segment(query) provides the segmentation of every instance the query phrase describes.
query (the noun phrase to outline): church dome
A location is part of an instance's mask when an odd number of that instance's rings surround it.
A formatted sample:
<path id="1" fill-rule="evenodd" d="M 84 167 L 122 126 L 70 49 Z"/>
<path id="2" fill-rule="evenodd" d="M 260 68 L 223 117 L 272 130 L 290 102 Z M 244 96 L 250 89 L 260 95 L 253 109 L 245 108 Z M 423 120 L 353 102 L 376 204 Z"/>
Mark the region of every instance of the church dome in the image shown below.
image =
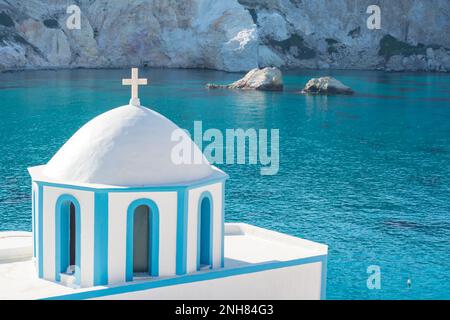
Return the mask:
<path id="1" fill-rule="evenodd" d="M 98 116 L 79 129 L 62 147 L 45 166 L 44 175 L 53 179 L 64 181 L 122 186 L 138 186 L 169 185 L 200 180 L 208 177 L 218 170 L 209 164 L 199 149 L 186 133 L 171 121 L 155 111 L 139 106 L 126 105 L 109 111 Z M 202 161 L 178 164 L 178 160 L 171 159 L 175 148 L 180 145 L 180 141 L 184 142 L 184 150 L 189 149 L 192 153 L 192 160 L 196 154 Z M 176 139 L 171 138 L 176 129 Z"/>

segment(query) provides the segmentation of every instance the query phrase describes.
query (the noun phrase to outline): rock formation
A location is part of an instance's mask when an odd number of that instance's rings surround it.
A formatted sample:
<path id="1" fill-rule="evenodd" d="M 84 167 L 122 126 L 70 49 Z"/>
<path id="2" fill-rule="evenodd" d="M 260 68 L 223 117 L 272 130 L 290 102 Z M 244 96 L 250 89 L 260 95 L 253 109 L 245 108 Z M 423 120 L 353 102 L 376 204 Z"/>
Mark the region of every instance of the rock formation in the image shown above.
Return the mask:
<path id="1" fill-rule="evenodd" d="M 343 94 L 350 95 L 354 93 L 352 89 L 336 79 L 331 77 L 323 77 L 319 78 L 313 78 L 307 83 L 301 93 L 310 94 L 319 94 L 323 95 L 336 94 Z"/>
<path id="2" fill-rule="evenodd" d="M 246 89 L 268 91 L 283 91 L 283 82 L 282 75 L 281 71 L 277 68 L 273 67 L 267 67 L 262 69 L 255 68 L 250 71 L 241 79 L 233 83 L 228 85 L 224 85 L 208 84 L 207 88 L 213 89 L 217 88 L 240 89 Z"/>
<path id="3" fill-rule="evenodd" d="M 450 0 L 428 0 L 425 6 L 422 0 L 379 1 L 382 19 L 380 31 L 367 29 L 367 8 L 374 1 L 364 0 L 197 0 L 174 1 L 156 0 L 80 0 L 71 2 L 66 0 L 0 0 L 0 70 L 33 68 L 122 67 L 133 65 L 140 66 L 184 68 L 205 68 L 229 71 L 245 71 L 258 67 L 275 66 L 281 68 L 329 68 L 350 69 L 450 71 L 450 33 L 444 30 L 450 30 Z M 81 28 L 73 30 L 67 27 L 68 14 L 67 8 L 72 2 L 81 8 Z"/>

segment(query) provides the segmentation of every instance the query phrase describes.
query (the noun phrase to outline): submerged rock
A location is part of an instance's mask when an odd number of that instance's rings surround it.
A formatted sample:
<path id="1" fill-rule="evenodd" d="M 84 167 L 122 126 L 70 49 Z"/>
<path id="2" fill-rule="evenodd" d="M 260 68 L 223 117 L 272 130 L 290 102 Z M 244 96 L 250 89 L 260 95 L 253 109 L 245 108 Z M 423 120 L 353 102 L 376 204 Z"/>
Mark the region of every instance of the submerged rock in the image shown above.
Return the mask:
<path id="1" fill-rule="evenodd" d="M 254 68 L 250 71 L 241 79 L 231 84 L 227 85 L 207 84 L 207 88 L 212 89 L 222 88 L 235 89 L 249 89 L 253 90 L 274 91 L 283 91 L 283 84 L 282 73 L 278 68 L 274 67 L 267 67 L 263 69 Z"/>
<path id="2" fill-rule="evenodd" d="M 314 78 L 309 80 L 302 91 L 302 93 L 313 94 L 320 94 L 324 95 L 331 94 L 345 94 L 349 95 L 354 94 L 354 91 L 349 87 L 343 84 L 343 83 L 332 77 L 322 77 L 320 78 Z"/>

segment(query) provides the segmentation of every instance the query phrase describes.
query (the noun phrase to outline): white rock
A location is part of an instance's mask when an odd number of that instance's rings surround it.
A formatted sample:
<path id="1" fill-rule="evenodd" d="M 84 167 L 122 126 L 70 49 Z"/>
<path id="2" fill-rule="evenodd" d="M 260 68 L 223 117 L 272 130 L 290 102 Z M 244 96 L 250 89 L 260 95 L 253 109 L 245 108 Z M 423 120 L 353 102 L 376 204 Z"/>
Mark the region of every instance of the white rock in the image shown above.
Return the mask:
<path id="1" fill-rule="evenodd" d="M 66 36 L 70 46 L 71 55 L 71 59 L 70 63 L 76 66 L 87 67 L 101 67 L 107 65 L 107 59 L 100 55 L 94 32 L 89 20 L 86 15 L 81 15 L 81 24 L 82 28 L 78 30 L 68 30 L 66 22 L 66 17 L 62 16 L 59 20 L 59 23 L 63 31 Z"/>
<path id="2" fill-rule="evenodd" d="M 282 73 L 278 68 L 274 67 L 267 67 L 262 69 L 255 68 L 250 71 L 241 79 L 229 85 L 221 86 L 223 85 L 208 84 L 207 87 L 213 89 L 217 88 L 240 89 L 247 89 L 267 91 L 283 91 L 283 84 Z"/>
<path id="3" fill-rule="evenodd" d="M 365 20 L 358 14 L 349 14 L 357 9 L 353 0 L 325 0 L 305 1 L 267 0 L 262 2 L 257 0 L 200 0 L 166 1 L 125 0 L 119 1 L 101 0 L 77 2 L 81 9 L 81 30 L 66 30 L 67 0 L 43 0 L 9 1 L 0 0 L 0 7 L 4 6 L 15 23 L 15 27 L 1 27 L 0 48 L 0 68 L 6 69 L 44 67 L 123 67 L 133 65 L 140 66 L 198 68 L 209 68 L 230 71 L 245 71 L 256 67 L 269 66 L 311 68 L 324 67 L 352 69 L 428 70 L 432 66 L 438 70 L 449 70 L 450 53 L 444 49 L 434 49 L 434 58 L 428 49 L 427 58 L 432 59 L 432 63 L 409 60 L 396 65 L 397 59 L 387 59 L 379 54 L 381 39 L 388 34 L 400 40 L 407 38 L 410 44 L 436 45 L 442 48 L 450 48 L 450 33 L 441 31 L 450 29 L 450 21 L 445 15 L 450 9 L 450 1 L 436 0 L 425 11 L 422 2 L 409 0 L 407 13 L 399 2 L 391 1 L 383 7 L 383 28 L 378 33 L 367 29 Z M 53 29 L 43 26 L 42 21 L 49 18 L 56 19 L 61 27 Z M 256 26 L 247 8 L 253 8 L 257 18 Z M 30 43 L 23 43 L 20 37 L 24 38 Z M 4 47 L 13 48 L 14 52 Z"/>
<path id="4" fill-rule="evenodd" d="M 259 66 L 264 67 L 270 66 L 281 67 L 284 63 L 283 59 L 276 53 L 270 48 L 264 45 L 260 45 L 262 46 L 259 46 L 259 51 L 258 60 Z"/>
<path id="5" fill-rule="evenodd" d="M 81 30 L 67 30 L 66 21 L 69 16 L 66 12 L 67 1 L 29 0 L 25 2 L 15 2 L 10 5 L 14 7 L 11 14 L 17 28 L 8 30 L 13 35 L 16 31 L 40 51 L 28 54 L 24 62 L 21 54 L 0 55 L 0 65 L 6 69 L 24 65 L 32 67 L 121 67 L 133 65 L 143 65 L 159 67 L 187 67 L 210 68 L 239 72 L 251 69 L 258 65 L 258 42 L 257 29 L 248 11 L 236 0 L 219 1 L 209 0 L 187 0 L 182 2 L 129 0 L 123 1 L 115 1 L 101 0 L 80 2 L 81 14 Z M 48 17 L 55 18 L 58 22 L 60 27 L 48 28 L 41 22 Z M 27 44 L 16 42 L 17 46 L 27 50 Z M 31 54 L 42 59 L 31 58 Z"/>
<path id="6" fill-rule="evenodd" d="M 286 21 L 278 12 L 270 13 L 268 12 L 258 13 L 258 32 L 260 37 L 263 38 L 270 39 L 278 41 L 286 40 L 289 36 L 289 34 L 286 25 Z"/>
<path id="7" fill-rule="evenodd" d="M 258 59 L 258 39 L 256 26 L 247 10 L 235 0 L 224 1 L 208 0 L 198 0 L 193 3 L 198 7 L 193 24 L 195 32 L 194 40 L 191 45 L 195 47 L 205 67 L 210 67 L 227 71 L 240 72 L 248 70 L 257 67 Z"/>
<path id="8" fill-rule="evenodd" d="M 320 94 L 325 94 L 323 95 L 332 94 L 353 94 L 354 92 L 350 87 L 346 86 L 341 82 L 334 78 L 330 77 L 323 77 L 319 78 L 314 78 L 309 80 L 302 91 L 303 93 Z"/>
<path id="9" fill-rule="evenodd" d="M 10 69 L 23 68 L 27 66 L 27 58 L 25 57 L 26 49 L 14 43 L 7 43 L 7 46 L 0 46 L 0 71 L 3 69 Z"/>
<path id="10" fill-rule="evenodd" d="M 61 29 L 53 29 L 46 27 L 42 22 L 28 19 L 17 27 L 27 41 L 31 44 L 38 48 L 40 52 L 44 53 L 50 65 L 55 65 L 65 67 L 69 65 L 71 60 L 71 52 L 69 43 L 64 33 Z"/>
<path id="11" fill-rule="evenodd" d="M 237 72 L 247 70 L 258 66 L 258 43 L 256 33 L 256 27 L 250 29 L 246 29 L 239 32 L 222 47 L 221 54 L 223 58 L 223 62 L 224 70 Z"/>

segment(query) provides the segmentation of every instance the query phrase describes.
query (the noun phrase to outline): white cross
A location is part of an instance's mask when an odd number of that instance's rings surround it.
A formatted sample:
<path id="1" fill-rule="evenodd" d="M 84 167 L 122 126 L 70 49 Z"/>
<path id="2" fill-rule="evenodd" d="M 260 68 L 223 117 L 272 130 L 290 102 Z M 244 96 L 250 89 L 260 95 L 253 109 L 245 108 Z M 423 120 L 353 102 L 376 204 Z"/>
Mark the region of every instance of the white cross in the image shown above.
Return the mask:
<path id="1" fill-rule="evenodd" d="M 122 81 L 122 85 L 131 85 L 131 96 L 130 105 L 139 107 L 140 105 L 140 101 L 138 95 L 138 89 L 139 85 L 147 85 L 147 79 L 139 79 L 138 74 L 138 68 L 132 68 L 132 74 L 131 79 L 123 79 Z"/>

